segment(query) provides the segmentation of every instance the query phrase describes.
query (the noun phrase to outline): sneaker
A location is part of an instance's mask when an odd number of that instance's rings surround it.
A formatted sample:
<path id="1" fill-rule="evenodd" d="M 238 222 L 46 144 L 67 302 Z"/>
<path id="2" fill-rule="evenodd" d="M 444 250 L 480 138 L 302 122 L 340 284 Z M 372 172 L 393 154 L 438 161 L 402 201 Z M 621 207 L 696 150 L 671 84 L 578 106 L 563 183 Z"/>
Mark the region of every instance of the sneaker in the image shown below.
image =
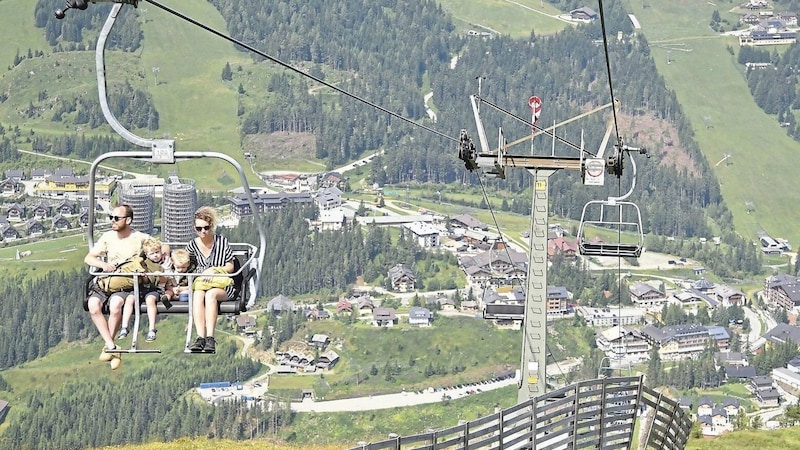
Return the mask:
<path id="1" fill-rule="evenodd" d="M 155 329 L 151 329 L 146 336 L 146 341 L 149 342 L 155 341 L 157 337 L 156 332 L 157 334 L 157 330 Z"/>
<path id="2" fill-rule="evenodd" d="M 103 362 L 110 362 L 114 357 L 114 356 L 118 354 L 106 352 L 106 348 L 104 346 L 104 348 L 100 355 L 98 359 Z M 108 350 L 116 350 L 116 345 L 114 348 Z"/>
<path id="3" fill-rule="evenodd" d="M 213 337 L 207 337 L 205 340 L 205 344 L 203 350 L 204 352 L 209 353 L 215 353 L 215 338 Z"/>
<path id="4" fill-rule="evenodd" d="M 198 337 L 194 343 L 188 348 L 192 352 L 203 352 L 206 345 L 206 338 L 202 337 Z"/>
<path id="5" fill-rule="evenodd" d="M 121 355 L 119 354 L 110 354 L 112 355 L 112 359 L 110 361 L 110 366 L 112 370 L 117 370 L 121 365 Z"/>
<path id="6" fill-rule="evenodd" d="M 118 339 L 122 339 L 126 337 L 128 335 L 128 331 L 127 327 L 123 327 L 120 331 L 118 337 Z"/>

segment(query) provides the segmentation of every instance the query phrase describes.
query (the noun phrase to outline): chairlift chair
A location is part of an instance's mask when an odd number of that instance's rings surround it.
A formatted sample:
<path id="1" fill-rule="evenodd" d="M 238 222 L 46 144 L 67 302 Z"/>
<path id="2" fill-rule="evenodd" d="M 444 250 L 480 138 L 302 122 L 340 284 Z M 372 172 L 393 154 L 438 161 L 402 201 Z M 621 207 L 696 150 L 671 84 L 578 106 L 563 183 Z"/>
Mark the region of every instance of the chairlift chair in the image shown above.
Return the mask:
<path id="1" fill-rule="evenodd" d="M 587 202 L 583 208 L 577 238 L 580 255 L 589 256 L 628 257 L 638 258 L 641 254 L 644 243 L 643 229 L 640 209 L 636 204 L 625 200 L 632 192 L 636 183 L 636 161 L 631 157 L 633 172 L 631 187 L 625 195 L 618 197 L 610 197 L 606 200 L 595 200 Z M 587 237 L 588 229 L 599 231 L 609 230 L 617 233 L 617 241 L 606 241 L 598 236 L 591 238 Z M 622 152 L 619 152 L 618 158 L 622 158 Z"/>
<path id="2" fill-rule="evenodd" d="M 161 139 L 148 139 L 140 137 L 125 128 L 115 117 L 109 108 L 106 87 L 104 51 L 107 39 L 123 4 L 131 4 L 136 6 L 133 0 L 115 1 L 98 38 L 95 57 L 100 105 L 105 118 L 114 131 L 133 144 L 149 150 L 107 152 L 96 158 L 92 164 L 89 172 L 88 211 L 89 220 L 87 232 L 87 239 L 90 249 L 94 244 L 94 234 L 96 199 L 95 194 L 97 169 L 102 162 L 111 158 L 123 158 L 159 164 L 174 164 L 181 161 L 202 158 L 211 158 L 224 160 L 233 166 L 237 172 L 246 197 L 252 211 L 256 211 L 254 200 L 244 170 L 238 162 L 227 154 L 209 151 L 175 151 L 175 140 Z M 255 221 L 259 235 L 259 245 L 255 246 L 249 243 L 230 242 L 236 259 L 234 273 L 215 276 L 226 276 L 234 279 L 234 284 L 237 288 L 234 298 L 219 303 L 219 314 L 237 315 L 251 307 L 257 298 L 260 275 L 265 253 L 266 237 L 263 226 L 259 221 Z M 192 301 L 182 304 L 158 305 L 159 313 L 173 313 L 188 314 L 188 325 L 184 351 L 188 352 L 193 329 Z M 127 350 L 117 350 L 125 353 L 160 353 L 160 350 L 137 349 L 138 332 L 141 313 L 147 309 L 143 302 L 136 301 L 134 309 L 134 331 L 131 348 Z M 134 297 L 141 299 L 138 283 L 139 277 L 156 274 L 150 273 L 131 274 L 134 278 Z M 186 274 L 188 278 L 190 287 L 197 274 Z M 161 273 L 160 275 L 173 276 L 178 273 Z"/>

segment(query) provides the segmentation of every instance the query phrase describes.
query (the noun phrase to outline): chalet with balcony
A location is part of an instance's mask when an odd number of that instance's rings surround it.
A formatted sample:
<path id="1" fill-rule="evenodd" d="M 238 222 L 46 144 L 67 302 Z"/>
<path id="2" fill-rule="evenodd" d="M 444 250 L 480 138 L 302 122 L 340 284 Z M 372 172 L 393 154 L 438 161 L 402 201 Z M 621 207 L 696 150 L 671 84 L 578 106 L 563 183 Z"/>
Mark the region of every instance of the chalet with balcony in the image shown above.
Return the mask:
<path id="1" fill-rule="evenodd" d="M 597 333 L 595 337 L 598 348 L 606 354 L 610 359 L 629 358 L 647 359 L 651 346 L 638 329 L 629 327 L 615 326 L 604 331 Z"/>
<path id="2" fill-rule="evenodd" d="M 309 346 L 324 350 L 330 343 L 330 337 L 325 334 L 314 334 L 309 341 Z"/>
<path id="3" fill-rule="evenodd" d="M 5 241 L 11 241 L 22 238 L 20 232 L 13 226 L 7 222 L 0 222 L 0 238 Z"/>
<path id="4" fill-rule="evenodd" d="M 317 368 L 323 370 L 331 370 L 336 364 L 340 358 L 338 354 L 334 351 L 330 349 L 320 354 L 316 366 Z"/>
<path id="5" fill-rule="evenodd" d="M 489 250 L 473 256 L 462 256 L 460 264 L 467 275 L 474 282 L 487 284 L 493 286 L 517 285 L 526 279 L 528 256 L 524 253 L 508 247 L 500 250 Z"/>
<path id="6" fill-rule="evenodd" d="M 9 205 L 6 211 L 6 217 L 9 222 L 22 222 L 25 218 L 25 207 L 18 203 L 14 203 Z"/>
<path id="7" fill-rule="evenodd" d="M 568 259 L 575 259 L 578 251 L 578 246 L 576 241 L 567 239 L 562 237 L 557 237 L 553 239 L 548 239 L 548 258 L 551 258 L 557 255 L 560 255 Z"/>
<path id="8" fill-rule="evenodd" d="M 373 318 L 372 325 L 378 327 L 385 327 L 389 328 L 392 327 L 398 323 L 396 312 L 393 308 L 383 307 L 378 307 L 373 309 Z"/>
<path id="9" fill-rule="evenodd" d="M 456 228 L 460 228 L 465 230 L 488 231 L 488 225 L 468 214 L 460 214 L 450 218 L 449 223 L 452 227 Z"/>
<path id="10" fill-rule="evenodd" d="M 33 218 L 26 221 L 25 226 L 26 234 L 31 237 L 43 235 L 45 231 L 44 225 L 37 219 Z"/>
<path id="11" fill-rule="evenodd" d="M 662 360 L 678 360 L 690 356 L 696 355 L 703 351 L 710 343 L 711 339 L 708 330 L 705 326 L 698 324 L 683 324 L 679 325 L 673 325 L 660 328 L 653 325 L 646 325 L 641 331 L 648 343 L 657 347 Z"/>
<path id="12" fill-rule="evenodd" d="M 76 206 L 76 202 L 70 200 L 64 199 L 55 204 L 53 208 L 53 214 L 60 214 L 66 216 L 70 216 L 74 214 Z"/>
<path id="13" fill-rule="evenodd" d="M 402 264 L 398 264 L 388 270 L 388 276 L 392 290 L 399 292 L 406 292 L 413 291 L 415 288 L 416 278 L 413 272 Z"/>
<path id="14" fill-rule="evenodd" d="M 6 178 L 0 182 L 0 195 L 8 197 L 15 196 L 24 192 L 24 187 L 23 183 L 19 180 L 15 178 Z"/>
<path id="15" fill-rule="evenodd" d="M 666 300 L 666 294 L 663 292 L 646 283 L 637 281 L 629 289 L 631 299 L 638 307 L 649 308 L 656 308 L 661 306 Z"/>
<path id="16" fill-rule="evenodd" d="M 60 214 L 58 214 L 52 218 L 52 229 L 56 231 L 64 231 L 72 228 L 72 225 L 68 219 L 64 216 Z"/>
<path id="17" fill-rule="evenodd" d="M 240 315 L 236 317 L 236 327 L 238 333 L 247 335 L 251 335 L 256 333 L 257 329 L 256 330 L 257 322 L 255 316 L 244 315 Z"/>
<path id="18" fill-rule="evenodd" d="M 714 295 L 717 301 L 721 303 L 725 307 L 730 307 L 736 305 L 741 306 L 745 306 L 746 302 L 746 298 L 744 293 L 732 287 L 725 285 L 718 285 L 714 291 Z"/>
<path id="19" fill-rule="evenodd" d="M 48 202 L 40 202 L 33 207 L 33 218 L 41 221 L 46 219 L 50 217 L 50 210 L 51 208 Z"/>
<path id="20" fill-rule="evenodd" d="M 590 23 L 598 18 L 598 13 L 592 9 L 585 6 L 580 8 L 570 11 L 570 19 L 574 21 L 582 22 L 586 23 Z"/>
<path id="21" fill-rule="evenodd" d="M 782 273 L 767 278 L 765 282 L 765 289 L 762 291 L 767 303 L 775 305 L 789 311 L 796 307 L 800 306 L 800 278 L 798 277 Z"/>

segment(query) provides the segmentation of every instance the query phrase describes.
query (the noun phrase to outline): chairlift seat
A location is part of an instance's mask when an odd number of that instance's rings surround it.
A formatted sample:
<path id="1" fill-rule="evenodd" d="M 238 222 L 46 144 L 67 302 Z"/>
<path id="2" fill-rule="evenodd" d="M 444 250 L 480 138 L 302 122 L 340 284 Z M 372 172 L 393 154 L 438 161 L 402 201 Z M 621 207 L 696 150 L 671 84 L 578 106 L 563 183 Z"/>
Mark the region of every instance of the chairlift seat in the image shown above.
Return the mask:
<path id="1" fill-rule="evenodd" d="M 644 239 L 640 210 L 635 203 L 611 199 L 607 201 L 590 201 L 584 205 L 577 237 L 579 253 L 585 256 L 627 257 L 637 258 L 641 255 Z M 598 228 L 628 232 L 634 234 L 635 242 L 607 242 L 600 240 L 591 240 L 586 238 L 586 225 L 592 225 Z M 626 220 L 626 214 L 633 219 Z M 616 218 L 612 218 L 612 213 L 616 214 Z"/>
<path id="2" fill-rule="evenodd" d="M 579 241 L 579 251 L 581 255 L 590 256 L 632 257 L 637 258 L 641 255 L 642 247 L 637 244 L 611 243 L 601 242 L 593 242 Z"/>
<path id="3" fill-rule="evenodd" d="M 234 271 L 232 275 L 234 288 L 234 294 L 232 298 L 218 303 L 219 314 L 230 315 L 236 315 L 247 311 L 247 306 L 250 295 L 249 285 L 256 272 L 252 260 L 254 256 L 249 249 L 242 250 L 236 249 L 237 244 L 231 244 L 234 248 Z M 189 302 L 171 301 L 167 304 L 157 299 L 156 305 L 159 314 L 189 314 Z M 85 282 L 85 290 L 87 294 L 83 302 L 84 311 L 88 311 L 88 302 L 93 276 L 87 276 Z M 147 311 L 147 306 L 144 300 L 145 292 L 140 288 L 140 312 L 143 316 Z M 108 303 L 103 304 L 103 314 L 109 314 Z M 132 291 L 122 291 L 132 293 Z"/>

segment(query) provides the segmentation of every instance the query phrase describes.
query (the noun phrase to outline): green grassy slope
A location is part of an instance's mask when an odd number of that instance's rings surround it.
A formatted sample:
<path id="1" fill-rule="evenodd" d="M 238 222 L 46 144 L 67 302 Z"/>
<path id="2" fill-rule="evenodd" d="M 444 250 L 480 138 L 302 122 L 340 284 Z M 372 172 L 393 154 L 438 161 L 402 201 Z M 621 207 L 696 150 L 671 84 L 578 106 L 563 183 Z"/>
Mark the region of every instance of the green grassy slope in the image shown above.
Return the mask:
<path id="1" fill-rule="evenodd" d="M 34 27 L 34 11 L 36 2 L 28 0 L 5 0 L 0 2 L 0 41 L 0 68 L 3 68 L 4 76 L 6 75 L 5 68 L 11 65 L 16 54 L 26 55 L 28 49 L 49 51 L 49 48 L 40 29 Z"/>
<path id="2" fill-rule="evenodd" d="M 521 38 L 527 38 L 533 29 L 537 35 L 552 34 L 570 25 L 554 16 L 562 14 L 548 2 L 537 0 L 473 0 L 469 1 L 457 0 L 439 0 L 444 10 L 451 14 L 458 29 L 464 31 L 471 29 L 478 31 L 487 31 L 491 30 L 501 34 Z"/>
<path id="3" fill-rule="evenodd" d="M 674 90 L 692 124 L 698 143 L 721 183 L 723 196 L 734 215 L 734 224 L 740 234 L 754 239 L 761 228 L 774 236 L 786 238 L 796 245 L 800 242 L 800 232 L 795 225 L 800 219 L 800 210 L 791 206 L 798 200 L 793 166 L 797 161 L 800 144 L 787 136 L 774 117 L 764 113 L 754 102 L 734 53 L 738 52 L 737 37 L 719 35 L 708 27 L 714 9 L 733 21 L 739 15 L 727 11 L 735 6 L 729 2 L 718 3 L 676 0 L 671 2 L 645 3 L 651 5 L 643 10 L 641 1 L 626 1 L 628 11 L 635 15 L 643 28 L 639 31 L 647 37 L 660 74 L 665 77 L 669 89 Z M 755 211 L 747 215 L 745 202 L 752 202 Z M 731 154 L 730 164 L 718 163 L 726 154 Z"/>

